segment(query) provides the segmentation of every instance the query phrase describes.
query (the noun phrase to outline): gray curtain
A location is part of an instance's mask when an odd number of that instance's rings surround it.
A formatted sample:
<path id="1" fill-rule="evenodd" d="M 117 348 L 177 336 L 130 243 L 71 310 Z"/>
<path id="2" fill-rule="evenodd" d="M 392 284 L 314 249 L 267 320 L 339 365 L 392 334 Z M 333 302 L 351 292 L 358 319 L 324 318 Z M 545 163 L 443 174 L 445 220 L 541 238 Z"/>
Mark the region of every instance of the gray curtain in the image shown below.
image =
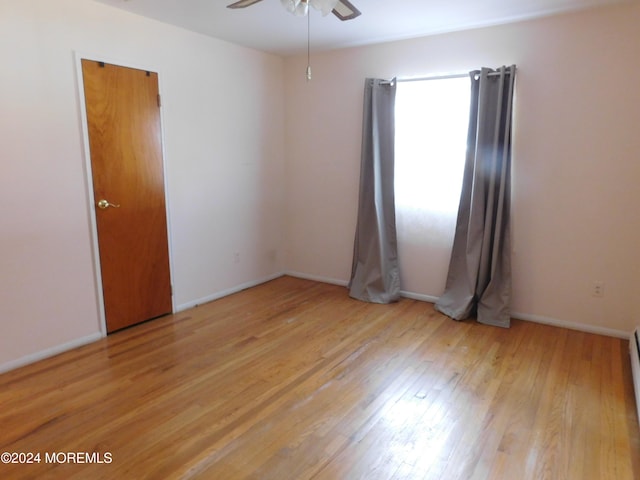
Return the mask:
<path id="1" fill-rule="evenodd" d="M 510 231 L 509 220 L 510 202 L 511 124 L 515 70 L 515 65 L 495 70 L 486 68 L 471 72 L 471 102 L 466 161 L 452 254 L 444 293 L 436 303 L 436 309 L 453 319 L 460 320 L 473 316 L 481 323 L 505 327 L 510 325 L 511 268 L 510 259 Z"/>
<path id="2" fill-rule="evenodd" d="M 376 79 L 365 79 L 362 145 L 358 212 L 349 293 L 351 297 L 364 301 L 376 303 L 389 303 L 397 300 L 400 295 L 400 285 L 397 254 L 394 191 L 394 154 L 396 82 Z"/>

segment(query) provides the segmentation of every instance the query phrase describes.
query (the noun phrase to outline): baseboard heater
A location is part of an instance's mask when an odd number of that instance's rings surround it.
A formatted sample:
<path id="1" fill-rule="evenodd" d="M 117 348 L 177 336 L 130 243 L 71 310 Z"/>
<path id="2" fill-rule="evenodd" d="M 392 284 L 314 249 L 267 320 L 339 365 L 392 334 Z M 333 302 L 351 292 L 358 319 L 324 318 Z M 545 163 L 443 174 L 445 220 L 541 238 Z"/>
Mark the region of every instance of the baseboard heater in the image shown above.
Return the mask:
<path id="1" fill-rule="evenodd" d="M 639 423 L 640 425 L 640 326 L 634 330 L 631 336 L 629 344 L 633 378 L 636 402 Z"/>

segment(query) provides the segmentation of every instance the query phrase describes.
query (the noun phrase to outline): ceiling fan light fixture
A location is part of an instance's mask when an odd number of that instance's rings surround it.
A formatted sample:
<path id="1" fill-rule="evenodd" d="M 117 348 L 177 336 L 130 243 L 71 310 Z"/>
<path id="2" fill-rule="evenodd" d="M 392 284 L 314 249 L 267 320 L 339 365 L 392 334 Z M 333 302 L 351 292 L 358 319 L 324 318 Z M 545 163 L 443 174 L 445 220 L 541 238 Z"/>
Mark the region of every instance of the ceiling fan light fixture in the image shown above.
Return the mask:
<path id="1" fill-rule="evenodd" d="M 300 0 L 297 5 L 294 12 L 293 13 L 297 16 L 306 16 L 308 13 L 308 1 L 302 0 Z"/>
<path id="2" fill-rule="evenodd" d="M 324 16 L 331 12 L 342 21 L 354 19 L 362 13 L 348 0 L 281 0 L 281 5 L 290 13 L 300 16 L 304 16 L 308 14 L 309 5 L 316 9 L 321 11 Z M 254 5 L 263 0 L 238 0 L 231 4 L 227 5 L 227 8 L 234 9 L 239 9 Z"/>
<path id="3" fill-rule="evenodd" d="M 288 12 L 293 13 L 294 13 L 301 2 L 301 0 L 281 0 L 282 5 Z"/>
<path id="4" fill-rule="evenodd" d="M 308 9 L 310 4 L 315 9 L 321 11 L 323 16 L 325 16 L 332 12 L 340 0 L 281 0 L 282 6 L 289 12 L 299 16 L 304 16 L 308 14 Z"/>
<path id="5" fill-rule="evenodd" d="M 336 6 L 339 0 L 309 0 L 309 4 L 317 10 L 321 11 L 323 16 L 325 16 L 332 12 L 332 11 Z"/>
<path id="6" fill-rule="evenodd" d="M 281 0 L 282 5 L 288 12 L 293 14 L 297 16 L 303 16 L 307 15 L 308 11 L 308 0 Z"/>

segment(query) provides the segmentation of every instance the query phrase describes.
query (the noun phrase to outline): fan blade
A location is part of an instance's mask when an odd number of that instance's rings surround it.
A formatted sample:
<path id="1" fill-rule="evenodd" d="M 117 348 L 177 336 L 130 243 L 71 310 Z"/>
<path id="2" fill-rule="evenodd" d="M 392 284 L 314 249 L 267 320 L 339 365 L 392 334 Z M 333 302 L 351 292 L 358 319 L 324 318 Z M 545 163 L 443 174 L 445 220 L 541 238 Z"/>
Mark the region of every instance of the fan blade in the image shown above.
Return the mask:
<path id="1" fill-rule="evenodd" d="M 346 0 L 339 0 L 339 1 L 333 10 L 334 15 L 338 17 L 342 21 L 353 19 L 361 15 L 361 13 L 350 1 Z"/>
<path id="2" fill-rule="evenodd" d="M 262 0 L 241 0 L 227 6 L 227 8 L 235 9 L 248 7 Z"/>

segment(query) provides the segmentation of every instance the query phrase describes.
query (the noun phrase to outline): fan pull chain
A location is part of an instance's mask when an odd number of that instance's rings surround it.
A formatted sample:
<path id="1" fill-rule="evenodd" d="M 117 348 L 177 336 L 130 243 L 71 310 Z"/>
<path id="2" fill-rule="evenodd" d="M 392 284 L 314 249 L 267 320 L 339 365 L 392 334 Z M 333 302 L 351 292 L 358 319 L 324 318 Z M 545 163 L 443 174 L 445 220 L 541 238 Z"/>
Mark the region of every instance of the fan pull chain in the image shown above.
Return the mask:
<path id="1" fill-rule="evenodd" d="M 308 25 L 307 40 L 307 59 L 306 78 L 309 82 L 312 78 L 311 68 L 310 61 L 310 21 L 311 13 L 310 10 L 307 14 Z"/>

